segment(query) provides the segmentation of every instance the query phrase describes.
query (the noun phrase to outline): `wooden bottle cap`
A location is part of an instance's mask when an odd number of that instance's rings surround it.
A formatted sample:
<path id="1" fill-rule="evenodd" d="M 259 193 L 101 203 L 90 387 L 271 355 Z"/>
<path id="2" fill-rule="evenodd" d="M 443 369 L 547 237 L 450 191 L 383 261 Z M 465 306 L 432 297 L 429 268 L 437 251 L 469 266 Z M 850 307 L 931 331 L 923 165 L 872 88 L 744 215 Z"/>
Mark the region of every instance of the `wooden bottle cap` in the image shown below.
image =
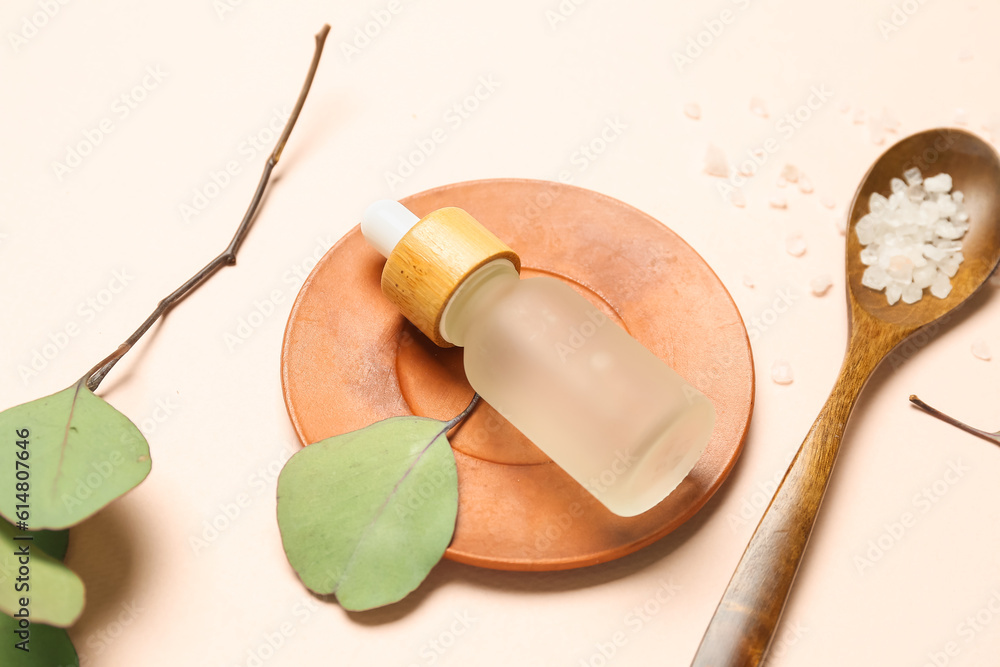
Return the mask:
<path id="1" fill-rule="evenodd" d="M 385 264 L 381 277 L 382 292 L 418 329 L 439 346 L 450 347 L 454 346 L 440 335 L 440 321 L 446 306 L 459 285 L 478 269 L 488 263 L 500 259 L 509 260 L 520 272 L 520 259 L 517 254 L 464 210 L 453 207 L 437 209 L 419 220 L 402 238 L 391 252 Z"/>

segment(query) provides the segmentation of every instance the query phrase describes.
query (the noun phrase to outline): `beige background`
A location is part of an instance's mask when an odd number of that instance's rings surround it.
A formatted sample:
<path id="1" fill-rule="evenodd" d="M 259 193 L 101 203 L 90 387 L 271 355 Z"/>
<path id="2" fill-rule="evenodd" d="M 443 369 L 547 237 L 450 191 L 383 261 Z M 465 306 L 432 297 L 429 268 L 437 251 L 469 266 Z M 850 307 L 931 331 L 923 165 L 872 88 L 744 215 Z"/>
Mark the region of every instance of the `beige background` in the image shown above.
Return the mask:
<path id="1" fill-rule="evenodd" d="M 74 530 L 68 560 L 88 584 L 88 607 L 72 635 L 87 665 L 687 665 L 760 514 L 771 480 L 780 475 L 832 386 L 846 340 L 840 221 L 860 176 L 885 147 L 871 128 L 898 118 L 900 134 L 953 123 L 961 107 L 972 131 L 1000 136 L 996 3 L 940 0 L 807 2 L 768 0 L 683 2 L 400 0 L 391 19 L 358 54 L 344 49 L 388 1 L 279 3 L 247 0 L 185 0 L 178 2 L 7 0 L 0 9 L 0 147 L 0 347 L 3 351 L 0 405 L 9 406 L 61 389 L 124 339 L 157 302 L 224 247 L 243 213 L 272 140 L 266 129 L 293 103 L 312 51 L 312 36 L 325 21 L 334 26 L 316 83 L 237 268 L 224 271 L 174 311 L 106 381 L 101 393 L 147 431 L 154 471 L 138 489 Z M 354 224 L 368 201 L 462 180 L 498 176 L 554 178 L 567 169 L 573 183 L 620 198 L 662 220 L 699 250 L 729 287 L 753 333 L 758 377 L 757 408 L 743 457 L 719 494 L 681 530 L 633 556 L 584 571 L 543 574 L 494 573 L 444 561 L 409 600 L 380 612 L 352 615 L 308 595 L 284 559 L 274 516 L 275 473 L 297 447 L 280 395 L 278 363 L 283 325 L 303 275 L 322 252 Z M 1000 652 L 1000 451 L 911 409 L 910 392 L 989 430 L 1000 426 L 1000 361 L 977 361 L 968 348 L 982 338 L 1000 355 L 1000 296 L 992 286 L 923 349 L 879 370 L 856 409 L 823 511 L 783 622 L 770 665 L 984 665 Z M 779 148 L 744 189 L 746 209 L 728 205 L 701 167 L 707 144 L 715 143 L 736 163 L 773 136 Z M 437 127 L 445 127 L 445 141 L 393 190 L 384 177 Z M 789 136 L 777 122 L 808 101 L 813 86 L 833 93 Z M 57 163 L 101 126 L 112 129 L 72 172 L 56 175 Z M 774 186 L 785 162 L 803 168 L 816 187 L 813 195 Z M 197 216 L 182 213 L 229 162 L 239 170 L 206 204 Z M 577 152 L 611 122 L 622 128 L 594 161 Z M 476 92 L 481 79 L 494 82 L 460 123 L 449 109 Z M 796 380 L 787 387 L 770 382 L 770 367 L 778 358 L 791 362 Z M 802 232 L 809 248 L 802 258 L 785 253 L 785 237 Z M 815 298 L 807 284 L 821 273 L 834 277 L 830 293 Z M 239 511 L 215 537 L 204 528 L 235 506 Z M 263 313 L 248 338 L 231 340 L 255 309 Z M 34 375 L 22 373 L 36 351 L 51 355 Z M 700 37 L 704 45 L 686 64 L 674 58 Z M 775 318 L 767 309 L 788 292 L 792 306 Z M 754 95 L 767 103 L 768 119 L 750 113 Z M 684 117 L 687 102 L 701 104 L 701 120 Z M 778 194 L 787 198 L 787 211 L 767 205 Z M 247 137 L 259 135 L 266 146 L 256 154 Z M 599 645 L 621 643 L 606 661 Z"/>

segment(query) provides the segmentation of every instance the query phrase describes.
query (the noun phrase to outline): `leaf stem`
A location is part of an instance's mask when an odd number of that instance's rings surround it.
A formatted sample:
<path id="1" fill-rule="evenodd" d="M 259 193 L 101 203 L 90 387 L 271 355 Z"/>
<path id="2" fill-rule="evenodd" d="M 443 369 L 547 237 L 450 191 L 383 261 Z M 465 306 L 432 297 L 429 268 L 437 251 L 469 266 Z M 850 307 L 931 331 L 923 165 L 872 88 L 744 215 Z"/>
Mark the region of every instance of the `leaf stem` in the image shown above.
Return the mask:
<path id="1" fill-rule="evenodd" d="M 315 37 L 315 50 L 309 70 L 294 108 L 277 143 L 266 164 L 252 199 L 236 232 L 226 249 L 177 289 L 159 302 L 156 308 L 134 333 L 113 352 L 88 371 L 81 379 L 91 391 L 95 391 L 103 379 L 114 366 L 135 344 L 155 322 L 180 301 L 223 267 L 235 265 L 237 254 L 251 227 L 258 207 L 262 199 L 272 171 L 280 158 L 285 145 L 296 122 L 312 84 L 330 27 L 325 25 Z"/>
<path id="2" fill-rule="evenodd" d="M 915 395 L 910 395 L 909 399 L 911 403 L 933 416 L 945 422 L 969 433 L 979 436 L 996 444 L 1000 444 L 1000 433 L 992 433 L 972 427 L 932 407 L 920 399 Z"/>
<path id="3" fill-rule="evenodd" d="M 478 403 L 480 399 L 480 394 L 475 393 L 468 406 L 458 415 L 451 420 L 445 423 L 445 426 L 442 432 L 446 433 L 456 426 L 469 415 Z"/>

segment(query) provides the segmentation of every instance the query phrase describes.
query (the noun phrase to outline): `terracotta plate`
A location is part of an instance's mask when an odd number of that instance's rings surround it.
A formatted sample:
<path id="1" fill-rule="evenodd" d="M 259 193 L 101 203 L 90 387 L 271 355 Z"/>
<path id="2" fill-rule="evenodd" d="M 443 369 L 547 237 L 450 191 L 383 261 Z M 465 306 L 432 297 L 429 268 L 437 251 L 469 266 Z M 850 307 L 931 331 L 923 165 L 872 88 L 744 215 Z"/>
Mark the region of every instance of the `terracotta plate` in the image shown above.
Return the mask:
<path id="1" fill-rule="evenodd" d="M 753 367 L 747 332 L 728 292 L 705 261 L 680 238 L 651 217 L 617 200 L 577 187 L 542 181 L 497 178 L 435 188 L 402 201 L 419 216 L 446 205 L 464 208 L 522 255 L 524 277 L 548 273 L 575 288 L 714 401 L 718 416 L 712 440 L 693 471 L 667 499 L 641 516 L 623 519 L 609 512 L 489 406 L 483 403 L 451 436 L 459 473 L 460 503 L 456 533 L 445 557 L 466 563 L 505 570 L 556 570 L 591 565 L 626 555 L 668 534 L 703 506 L 727 476 L 741 449 L 751 417 L 754 395 Z M 282 384 L 288 412 L 301 441 L 307 444 L 396 415 L 413 414 L 447 420 L 460 412 L 474 394 L 462 371 L 462 350 L 438 348 L 407 322 L 380 293 L 380 273 L 385 260 L 369 247 L 355 227 L 319 261 L 300 291 L 287 324 L 282 353 Z"/>

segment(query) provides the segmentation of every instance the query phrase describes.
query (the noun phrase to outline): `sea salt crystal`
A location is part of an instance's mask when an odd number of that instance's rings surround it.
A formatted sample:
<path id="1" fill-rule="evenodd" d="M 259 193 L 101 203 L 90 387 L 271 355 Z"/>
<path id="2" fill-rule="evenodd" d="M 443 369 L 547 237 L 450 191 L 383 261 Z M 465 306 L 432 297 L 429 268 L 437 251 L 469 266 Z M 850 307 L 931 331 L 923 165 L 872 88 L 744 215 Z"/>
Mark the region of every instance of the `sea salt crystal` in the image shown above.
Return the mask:
<path id="1" fill-rule="evenodd" d="M 799 169 L 794 165 L 786 163 L 780 172 L 780 176 L 790 183 L 795 183 L 799 180 L 800 173 Z"/>
<path id="2" fill-rule="evenodd" d="M 906 285 L 902 288 L 901 297 L 904 302 L 910 304 L 917 302 L 922 298 L 922 289 L 911 283 Z"/>
<path id="3" fill-rule="evenodd" d="M 693 102 L 689 102 L 684 105 L 683 110 L 684 114 L 688 117 L 692 119 L 697 120 L 701 118 L 701 110 L 698 104 Z"/>
<path id="4" fill-rule="evenodd" d="M 882 117 L 881 121 L 885 129 L 889 132 L 895 133 L 899 130 L 901 123 L 891 112 L 884 108 L 883 109 Z"/>
<path id="5" fill-rule="evenodd" d="M 724 152 L 718 147 L 711 143 L 706 150 L 704 172 L 709 175 L 719 177 L 725 177 L 729 175 L 729 168 L 727 159 Z"/>
<path id="6" fill-rule="evenodd" d="M 918 204 L 926 198 L 927 194 L 922 185 L 908 185 L 905 191 L 905 197 L 912 202 Z"/>
<path id="7" fill-rule="evenodd" d="M 872 214 L 879 214 L 885 211 L 889 206 L 888 198 L 877 192 L 871 194 L 869 201 L 869 207 Z"/>
<path id="8" fill-rule="evenodd" d="M 771 371 L 771 377 L 773 382 L 780 385 L 786 385 L 791 384 L 794 380 L 794 375 L 790 363 L 784 360 L 777 360 L 772 364 Z"/>
<path id="9" fill-rule="evenodd" d="M 821 198 L 821 204 L 826 208 L 831 210 L 835 208 L 836 204 L 835 200 L 831 197 L 826 195 Z"/>
<path id="10" fill-rule="evenodd" d="M 912 276 L 913 284 L 922 289 L 930 287 L 938 273 L 937 267 L 933 264 L 925 263 L 924 266 L 915 269 Z"/>
<path id="11" fill-rule="evenodd" d="M 967 110 L 960 108 L 955 110 L 953 121 L 957 125 L 963 126 L 968 125 L 969 120 Z"/>
<path id="12" fill-rule="evenodd" d="M 883 127 L 880 123 L 874 122 L 869 126 L 869 136 L 872 143 L 876 145 L 881 145 L 885 143 L 886 139 L 886 133 Z"/>
<path id="13" fill-rule="evenodd" d="M 807 247 L 804 237 L 801 233 L 792 233 L 786 239 L 785 246 L 787 253 L 798 258 L 806 253 Z"/>
<path id="14" fill-rule="evenodd" d="M 873 243 L 876 238 L 876 220 L 870 213 L 861 218 L 855 226 L 855 230 L 859 240 L 862 245 L 868 245 Z"/>
<path id="15" fill-rule="evenodd" d="M 902 287 L 897 283 L 889 283 L 885 289 L 887 301 L 889 305 L 893 305 L 898 302 L 902 294 Z"/>
<path id="16" fill-rule="evenodd" d="M 769 204 L 772 208 L 779 209 L 787 209 L 787 199 L 779 195 L 775 195 L 769 200 Z"/>
<path id="17" fill-rule="evenodd" d="M 970 351 L 978 359 L 985 361 L 990 361 L 992 358 L 991 352 L 989 347 L 985 340 L 980 339 L 971 344 Z"/>
<path id="18" fill-rule="evenodd" d="M 939 196 L 937 203 L 939 212 L 942 217 L 950 217 L 954 215 L 958 212 L 958 204 L 951 198 L 943 196 Z"/>
<path id="19" fill-rule="evenodd" d="M 864 124 L 866 118 L 866 114 L 864 110 L 859 108 L 855 112 L 852 119 L 854 124 Z"/>
<path id="20" fill-rule="evenodd" d="M 959 239 L 965 233 L 961 231 L 954 224 L 945 220 L 939 220 L 934 226 L 934 232 L 943 239 Z"/>
<path id="21" fill-rule="evenodd" d="M 755 283 L 752 277 L 744 273 L 742 280 L 743 285 L 749 288 L 755 288 Z"/>
<path id="22" fill-rule="evenodd" d="M 805 194 L 809 194 L 813 192 L 814 188 L 812 182 L 805 175 L 801 175 L 799 179 L 798 184 L 799 191 Z"/>
<path id="23" fill-rule="evenodd" d="M 847 230 L 847 221 L 845 215 L 836 215 L 834 218 L 834 223 L 837 229 L 838 233 L 842 236 L 846 236 Z"/>
<path id="24" fill-rule="evenodd" d="M 952 187 L 952 179 L 950 175 L 943 173 L 923 180 L 923 185 L 927 192 L 932 193 L 945 193 L 950 191 Z"/>
<path id="25" fill-rule="evenodd" d="M 936 276 L 930 287 L 930 291 L 932 295 L 940 299 L 944 299 L 950 294 L 952 287 L 949 278 L 951 277 L 939 271 Z"/>
<path id="26" fill-rule="evenodd" d="M 831 288 L 833 283 L 831 278 L 827 273 L 813 278 L 810 282 L 810 288 L 813 295 L 818 296 L 823 296 Z"/>
<path id="27" fill-rule="evenodd" d="M 730 203 L 735 206 L 741 208 L 745 208 L 747 202 L 742 190 L 736 189 L 730 195 Z"/>
<path id="28" fill-rule="evenodd" d="M 775 185 L 779 188 L 784 188 L 788 185 L 788 181 L 780 175 L 776 180 Z"/>
<path id="29" fill-rule="evenodd" d="M 912 276 L 914 268 L 914 264 L 909 258 L 904 255 L 896 255 L 890 260 L 887 272 L 891 279 L 906 285 L 912 283 Z"/>
<path id="30" fill-rule="evenodd" d="M 756 115 L 762 118 L 767 118 L 769 115 L 765 102 L 760 98 L 755 96 L 751 99 L 750 106 L 750 110 Z"/>
<path id="31" fill-rule="evenodd" d="M 959 253 L 947 255 L 945 258 L 938 263 L 939 271 L 949 278 L 954 277 L 962 260 Z"/>
<path id="32" fill-rule="evenodd" d="M 865 270 L 862 276 L 862 285 L 875 290 L 881 290 L 886 289 L 889 284 L 890 279 L 886 271 L 878 266 L 871 266 Z"/>
<path id="33" fill-rule="evenodd" d="M 919 168 L 914 167 L 905 171 L 903 176 L 908 185 L 914 186 L 922 184 L 923 179 Z"/>
<path id="34" fill-rule="evenodd" d="M 947 174 L 940 174 L 924 179 L 918 168 L 906 170 L 902 179 L 891 178 L 889 198 L 878 192 L 870 194 L 870 212 L 859 219 L 853 228 L 862 246 L 859 259 L 866 268 L 862 276 L 862 284 L 871 289 L 884 292 L 890 306 L 900 301 L 910 304 L 920 301 L 926 288 L 937 298 L 947 298 L 952 288 L 950 279 L 956 275 L 964 258 L 961 239 L 968 230 L 968 215 L 964 208 L 964 195 L 959 191 L 951 194 L 952 178 Z"/>

